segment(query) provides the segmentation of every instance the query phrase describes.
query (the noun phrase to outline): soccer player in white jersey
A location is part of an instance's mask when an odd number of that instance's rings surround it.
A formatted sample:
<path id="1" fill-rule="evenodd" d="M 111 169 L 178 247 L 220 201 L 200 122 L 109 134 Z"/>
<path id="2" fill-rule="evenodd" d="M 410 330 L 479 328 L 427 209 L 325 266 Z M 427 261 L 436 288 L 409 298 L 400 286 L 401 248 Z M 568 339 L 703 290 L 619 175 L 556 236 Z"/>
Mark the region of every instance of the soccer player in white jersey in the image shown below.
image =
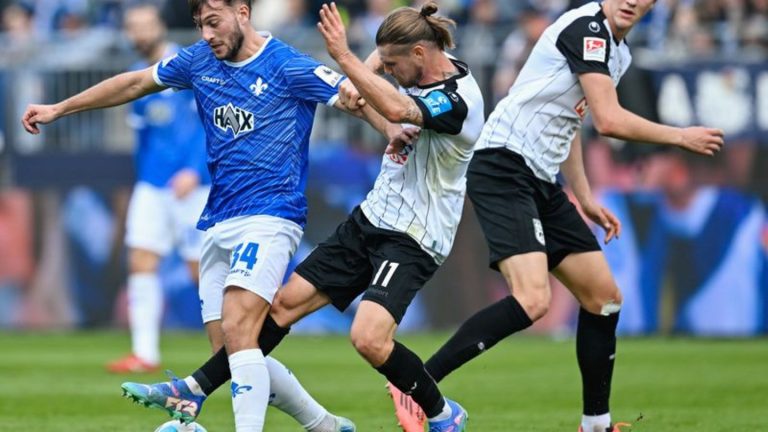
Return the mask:
<path id="1" fill-rule="evenodd" d="M 710 156 L 718 152 L 724 143 L 722 130 L 700 127 L 677 128 L 651 122 L 629 112 L 619 105 L 615 87 L 632 61 L 625 38 L 630 29 L 654 6 L 654 0 L 605 0 L 601 3 L 590 3 L 565 13 L 543 33 L 506 97 L 500 101 L 485 125 L 467 174 L 468 192 L 489 245 L 491 268 L 500 271 L 506 280 L 512 295 L 471 316 L 441 349 L 426 362 L 426 369 L 437 381 L 507 336 L 526 328 L 546 313 L 550 300 L 548 272 L 552 272 L 576 297 L 581 306 L 577 331 L 577 355 L 583 385 L 583 415 L 579 430 L 583 432 L 619 431 L 619 425 L 612 425 L 609 408 L 610 389 L 616 348 L 615 331 L 622 302 L 622 295 L 614 280 L 597 240 L 557 182 L 556 175 L 561 171 L 574 193 L 585 215 L 606 230 L 605 243 L 620 234 L 620 224 L 614 215 L 594 201 L 584 172 L 580 135 L 583 117 L 591 110 L 598 133 L 619 139 L 667 145 Z"/>
<path id="2" fill-rule="evenodd" d="M 250 27 L 251 6 L 249 0 L 190 0 L 190 9 L 204 39 L 146 69 L 117 75 L 61 102 L 50 105 L 29 105 L 21 120 L 28 133 L 40 133 L 39 126 L 80 111 L 119 105 L 168 88 L 192 89 L 206 134 L 207 164 L 212 180 L 211 191 L 197 227 L 206 231 L 200 263 L 200 289 L 203 318 L 214 348 L 225 346 L 233 382 L 232 400 L 237 432 L 262 431 L 270 390 L 277 395 L 272 403 L 292 415 L 309 431 L 355 431 L 353 423 L 332 415 L 310 398 L 286 368 L 265 358 L 257 338 L 262 328 L 278 328 L 267 312 L 302 233 L 306 218 L 305 187 L 309 136 L 317 103 L 325 103 L 347 111 L 338 98 L 338 88 L 344 77 L 268 34 Z M 144 404 L 166 408 L 184 422 L 195 418 L 205 397 L 204 384 L 190 378 L 152 386 L 133 383 L 123 383 L 123 391 Z M 402 129 L 389 123 L 368 106 L 354 113 L 365 118 L 381 131 L 394 137 Z M 270 382 L 270 376 L 282 378 Z"/>
<path id="3" fill-rule="evenodd" d="M 428 2 L 422 9 L 402 8 L 393 11 L 381 24 L 376 36 L 377 54 L 373 68 L 389 74 L 401 85 L 401 92 L 373 72 L 349 51 L 342 22 L 335 5 L 323 5 L 318 26 L 329 51 L 355 86 L 342 93 L 342 99 L 352 107 L 357 106 L 357 95 L 362 95 L 366 107 L 371 106 L 389 121 L 406 125 L 399 137 L 391 141 L 383 158 L 381 171 L 372 190 L 361 205 L 299 265 L 287 283 L 277 294 L 270 313 L 277 325 L 263 328 L 259 341 L 271 341 L 274 347 L 288 332 L 289 326 L 308 314 L 329 303 L 343 311 L 358 295 L 364 294 L 351 329 L 352 343 L 362 356 L 402 392 L 409 393 L 428 415 L 431 432 L 456 432 L 464 430 L 467 414 L 460 405 L 443 397 L 418 356 L 394 339 L 396 329 L 413 297 L 446 258 L 451 248 L 460 218 L 465 192 L 465 173 L 483 123 L 483 102 L 480 89 L 465 64 L 448 56 L 444 50 L 452 46 L 451 20 L 433 15 L 437 10 L 435 2 Z M 228 379 L 227 357 L 221 350 L 191 376 L 213 388 L 223 385 Z"/>
<path id="4" fill-rule="evenodd" d="M 160 260 L 176 245 L 181 257 L 186 261 L 193 279 L 197 280 L 203 233 L 194 226 L 205 205 L 211 179 L 206 166 L 205 134 L 197 113 L 193 96 L 188 92 L 175 92 L 169 89 L 163 92 L 148 95 L 132 103 L 128 119 L 130 124 L 136 131 L 136 182 L 127 212 L 125 241 L 128 248 L 129 273 L 127 291 L 132 353 L 108 364 L 107 369 L 114 373 L 135 373 L 152 372 L 159 369 L 160 357 L 159 345 L 163 311 L 163 291 L 157 272 Z M 143 69 L 178 51 L 178 47 L 166 40 L 166 30 L 156 4 L 138 3 L 127 7 L 124 16 L 125 33 L 142 58 L 130 70 Z"/>

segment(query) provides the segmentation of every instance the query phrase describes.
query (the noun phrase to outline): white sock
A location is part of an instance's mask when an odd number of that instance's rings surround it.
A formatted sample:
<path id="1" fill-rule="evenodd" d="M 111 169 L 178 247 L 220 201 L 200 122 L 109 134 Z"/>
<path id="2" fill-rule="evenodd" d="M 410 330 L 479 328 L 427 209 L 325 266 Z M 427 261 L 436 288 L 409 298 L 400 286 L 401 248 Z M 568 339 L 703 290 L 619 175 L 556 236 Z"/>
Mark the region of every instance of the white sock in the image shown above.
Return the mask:
<path id="1" fill-rule="evenodd" d="M 429 418 L 428 420 L 433 422 L 438 421 L 442 421 L 447 419 L 451 417 L 452 412 L 451 408 L 445 400 L 444 401 L 444 405 L 441 413 L 434 417 Z"/>
<path id="2" fill-rule="evenodd" d="M 229 361 L 232 378 L 231 380 L 232 398 L 236 432 L 262 432 L 269 399 L 269 374 L 265 364 L 265 359 L 260 349 L 246 349 L 230 355 Z"/>
<path id="3" fill-rule="evenodd" d="M 163 310 L 163 293 L 159 278 L 155 273 L 135 273 L 128 276 L 128 307 L 133 354 L 147 362 L 156 364 L 160 362 L 160 353 L 159 344 Z"/>
<path id="4" fill-rule="evenodd" d="M 292 372 L 276 359 L 269 356 L 265 358 L 270 380 L 270 404 L 291 416 L 308 431 L 319 432 L 324 430 L 318 428 L 328 414 L 327 410 L 311 397 Z"/>
<path id="5" fill-rule="evenodd" d="M 194 377 L 190 375 L 183 380 L 187 386 L 194 395 L 201 396 L 207 396 L 199 384 L 194 378 Z"/>
<path id="6" fill-rule="evenodd" d="M 584 432 L 603 432 L 611 426 L 611 418 L 610 413 L 595 416 L 591 416 L 583 415 L 582 418 L 581 425 Z"/>

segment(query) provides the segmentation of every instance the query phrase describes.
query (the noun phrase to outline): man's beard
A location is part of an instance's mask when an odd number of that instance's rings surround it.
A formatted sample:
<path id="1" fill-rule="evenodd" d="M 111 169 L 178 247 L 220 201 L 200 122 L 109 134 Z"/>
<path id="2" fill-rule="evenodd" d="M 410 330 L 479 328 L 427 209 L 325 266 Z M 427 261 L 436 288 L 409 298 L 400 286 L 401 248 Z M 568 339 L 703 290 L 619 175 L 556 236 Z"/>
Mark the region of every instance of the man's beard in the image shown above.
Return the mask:
<path id="1" fill-rule="evenodd" d="M 233 61 L 239 52 L 242 47 L 244 40 L 244 36 L 242 32 L 238 27 L 233 34 L 230 40 L 232 45 L 228 52 L 223 58 L 222 60 Z"/>

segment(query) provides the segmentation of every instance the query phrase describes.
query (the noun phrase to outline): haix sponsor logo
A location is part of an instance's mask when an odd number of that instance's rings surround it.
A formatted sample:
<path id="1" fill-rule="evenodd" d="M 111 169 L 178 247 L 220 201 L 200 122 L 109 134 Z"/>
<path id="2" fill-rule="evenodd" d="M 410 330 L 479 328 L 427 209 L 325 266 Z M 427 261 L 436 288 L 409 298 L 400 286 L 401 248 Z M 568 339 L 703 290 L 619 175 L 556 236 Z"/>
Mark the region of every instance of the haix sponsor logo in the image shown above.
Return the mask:
<path id="1" fill-rule="evenodd" d="M 201 77 L 202 81 L 211 83 L 219 85 L 224 85 L 226 84 L 226 80 L 222 78 L 206 76 L 205 75 Z"/>
<path id="2" fill-rule="evenodd" d="M 225 132 L 229 129 L 231 129 L 234 137 L 250 132 L 254 129 L 254 116 L 252 113 L 228 103 L 226 106 L 221 106 L 214 109 L 213 117 L 214 123 L 218 128 Z"/>

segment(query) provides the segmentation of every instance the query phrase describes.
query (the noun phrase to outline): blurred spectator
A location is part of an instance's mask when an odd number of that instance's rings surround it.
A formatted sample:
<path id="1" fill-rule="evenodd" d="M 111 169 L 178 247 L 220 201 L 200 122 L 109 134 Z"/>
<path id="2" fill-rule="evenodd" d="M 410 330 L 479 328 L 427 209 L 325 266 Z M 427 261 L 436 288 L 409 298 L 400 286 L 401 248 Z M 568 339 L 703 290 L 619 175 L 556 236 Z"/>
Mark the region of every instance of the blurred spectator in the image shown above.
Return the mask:
<path id="1" fill-rule="evenodd" d="M 38 43 L 38 38 L 34 32 L 32 20 L 33 18 L 33 11 L 26 3 L 13 3 L 2 9 L 1 15 L 2 43 L 0 43 L 0 64 L 6 64 L 10 65 L 19 63 L 36 51 Z"/>
<path id="2" fill-rule="evenodd" d="M 31 197 L 28 193 L 19 190 L 0 191 L 0 328 L 10 327 L 19 325 L 21 305 L 23 296 L 34 270 Z"/>
<path id="3" fill-rule="evenodd" d="M 659 186 L 665 197 L 661 209 L 661 215 L 668 237 L 666 246 L 655 258 L 665 263 L 671 289 L 666 298 L 674 304 L 675 315 L 669 323 L 674 331 L 714 335 L 723 334 L 748 335 L 765 329 L 762 315 L 763 299 L 768 289 L 765 285 L 766 277 L 765 254 L 758 240 L 766 222 L 765 209 L 759 201 L 733 189 L 709 186 L 713 171 L 711 163 L 700 159 L 689 161 L 681 151 L 659 154 L 652 163 L 659 164 L 658 176 L 650 180 Z"/>
<path id="4" fill-rule="evenodd" d="M 514 31 L 507 36 L 502 45 L 496 61 L 496 70 L 493 79 L 493 100 L 494 104 L 505 96 L 514 82 L 519 72 L 542 33 L 551 22 L 546 10 L 530 5 L 523 9 L 518 16 L 519 24 Z"/>

